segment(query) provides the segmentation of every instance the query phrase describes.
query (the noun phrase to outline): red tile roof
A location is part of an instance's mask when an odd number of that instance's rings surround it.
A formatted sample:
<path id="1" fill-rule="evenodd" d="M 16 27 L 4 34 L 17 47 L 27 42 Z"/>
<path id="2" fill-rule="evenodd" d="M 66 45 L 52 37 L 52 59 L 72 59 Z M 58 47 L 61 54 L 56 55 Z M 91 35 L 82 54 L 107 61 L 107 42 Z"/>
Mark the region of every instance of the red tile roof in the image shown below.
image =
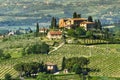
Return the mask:
<path id="1" fill-rule="evenodd" d="M 50 31 L 49 33 L 52 35 L 62 35 L 62 32 L 60 31 Z"/>
<path id="2" fill-rule="evenodd" d="M 86 20 L 88 19 L 82 18 L 69 18 L 72 20 Z"/>
<path id="3" fill-rule="evenodd" d="M 81 22 L 81 24 L 96 24 L 93 22 L 83 21 L 85 22 Z"/>

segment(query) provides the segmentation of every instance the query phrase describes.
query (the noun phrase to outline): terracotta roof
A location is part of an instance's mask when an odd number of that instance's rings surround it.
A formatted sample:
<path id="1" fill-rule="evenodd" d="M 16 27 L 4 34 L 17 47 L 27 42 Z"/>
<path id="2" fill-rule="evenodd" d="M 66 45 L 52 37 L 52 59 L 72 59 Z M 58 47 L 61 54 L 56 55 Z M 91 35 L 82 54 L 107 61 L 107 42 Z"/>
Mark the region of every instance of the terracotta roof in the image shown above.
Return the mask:
<path id="1" fill-rule="evenodd" d="M 50 31 L 49 33 L 52 35 L 61 35 L 63 33 L 60 31 Z"/>
<path id="2" fill-rule="evenodd" d="M 83 21 L 85 22 L 81 22 L 81 24 L 96 24 L 93 22 Z"/>
<path id="3" fill-rule="evenodd" d="M 86 20 L 88 19 L 82 18 L 69 18 L 72 20 Z"/>

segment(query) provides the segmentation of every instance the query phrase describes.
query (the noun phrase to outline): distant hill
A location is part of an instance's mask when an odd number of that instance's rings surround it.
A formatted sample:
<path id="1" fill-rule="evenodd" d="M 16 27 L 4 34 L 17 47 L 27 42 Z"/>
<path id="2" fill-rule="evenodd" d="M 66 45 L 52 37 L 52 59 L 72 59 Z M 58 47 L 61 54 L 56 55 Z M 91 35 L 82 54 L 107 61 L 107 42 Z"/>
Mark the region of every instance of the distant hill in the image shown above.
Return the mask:
<path id="1" fill-rule="evenodd" d="M 5 25 L 9 26 L 16 25 L 32 25 L 36 22 L 50 22 L 52 16 L 54 16 L 58 18 L 68 17 L 72 17 L 72 13 L 75 12 L 82 14 L 82 17 L 86 17 L 86 18 L 91 15 L 92 17 L 93 15 L 94 19 L 101 19 L 102 23 L 105 24 L 110 24 L 118 22 L 120 22 L 120 8 L 119 3 L 120 5 L 120 0 L 101 0 L 66 0 L 68 1 L 64 0 L 33 0 L 35 1 L 31 0 L 0 0 L 0 26 L 4 26 Z"/>

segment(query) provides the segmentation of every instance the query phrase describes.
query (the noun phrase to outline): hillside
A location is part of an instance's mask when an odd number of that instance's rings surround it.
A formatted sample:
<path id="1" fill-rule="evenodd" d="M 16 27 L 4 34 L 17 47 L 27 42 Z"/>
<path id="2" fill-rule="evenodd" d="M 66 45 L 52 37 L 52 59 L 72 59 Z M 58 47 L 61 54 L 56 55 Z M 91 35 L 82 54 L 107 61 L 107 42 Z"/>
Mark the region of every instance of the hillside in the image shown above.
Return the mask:
<path id="1" fill-rule="evenodd" d="M 84 0 L 86 1 L 80 0 L 67 0 L 69 1 L 61 0 L 44 0 L 46 1 L 40 0 L 9 0 L 0 0 L 0 26 L 9 26 L 18 25 L 16 26 L 23 25 L 34 25 L 37 21 L 42 23 L 43 22 L 50 22 L 52 16 L 54 16 L 58 18 L 69 17 L 71 17 L 73 12 L 75 12 L 75 11 L 82 14 L 82 17 L 86 17 L 86 18 L 90 15 L 94 17 L 94 19 L 96 19 L 98 18 L 102 20 L 102 23 L 108 24 L 113 23 L 119 22 L 120 18 L 120 5 L 119 7 L 120 1 L 118 0 L 103 0 L 105 1 L 97 0 Z"/>
<path id="2" fill-rule="evenodd" d="M 21 51 L 22 47 L 26 45 L 30 42 L 32 43 L 36 41 L 32 39 L 32 38 L 28 40 L 30 41 L 28 42 L 27 43 L 27 38 L 25 41 L 19 40 L 22 41 L 20 42 L 16 41 L 12 42 L 8 42 L 8 41 L 4 43 L 0 43 L 2 46 L 3 44 L 5 45 L 0 48 L 4 48 L 4 49 L 6 53 L 8 52 L 12 55 L 13 59 L 11 59 L 0 62 L 0 78 L 3 78 L 6 73 L 12 73 L 10 74 L 14 77 L 18 76 L 18 74 L 13 68 L 14 65 L 19 63 L 22 62 L 39 62 L 44 61 L 45 63 L 48 62 L 56 63 L 58 65 L 59 69 L 61 69 L 61 65 L 62 59 L 65 55 L 66 58 L 74 57 L 77 57 L 84 56 L 89 58 L 90 60 L 90 64 L 87 66 L 90 67 L 92 69 L 100 70 L 97 72 L 93 72 L 89 74 L 93 76 L 98 76 L 115 77 L 120 77 L 120 72 L 119 68 L 120 62 L 120 57 L 119 52 L 120 52 L 119 48 L 120 46 L 119 44 L 97 45 L 88 46 L 72 44 L 66 44 L 64 45 L 60 48 L 54 52 L 50 53 L 49 55 L 35 54 L 29 55 L 22 57 L 21 56 Z M 11 45 L 15 43 L 17 44 L 15 45 Z M 10 44 L 7 44 L 8 43 Z M 20 44 L 22 45 L 19 45 Z"/>

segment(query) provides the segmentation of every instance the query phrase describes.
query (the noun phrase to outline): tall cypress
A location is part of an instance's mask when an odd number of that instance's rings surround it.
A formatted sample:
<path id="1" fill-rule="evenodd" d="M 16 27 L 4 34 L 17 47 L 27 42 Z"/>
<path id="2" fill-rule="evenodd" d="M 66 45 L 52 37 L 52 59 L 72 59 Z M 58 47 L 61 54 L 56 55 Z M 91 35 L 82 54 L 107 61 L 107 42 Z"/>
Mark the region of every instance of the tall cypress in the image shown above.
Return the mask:
<path id="1" fill-rule="evenodd" d="M 98 29 L 101 30 L 102 30 L 102 27 L 101 22 L 98 18 Z"/>
<path id="2" fill-rule="evenodd" d="M 36 28 L 36 35 L 34 36 L 38 37 L 39 35 L 39 23 L 37 21 Z"/>
<path id="3" fill-rule="evenodd" d="M 93 20 L 92 16 L 89 16 L 88 19 L 89 22 L 93 22 Z"/>
<path id="4" fill-rule="evenodd" d="M 73 13 L 73 18 L 77 18 L 78 16 L 76 12 Z"/>
<path id="5" fill-rule="evenodd" d="M 65 68 L 65 62 L 66 58 L 64 57 L 63 56 L 62 63 L 62 70 L 66 69 Z"/>
<path id="6" fill-rule="evenodd" d="M 53 29 L 57 28 L 57 21 L 55 17 L 52 17 L 51 24 L 50 28 Z"/>

